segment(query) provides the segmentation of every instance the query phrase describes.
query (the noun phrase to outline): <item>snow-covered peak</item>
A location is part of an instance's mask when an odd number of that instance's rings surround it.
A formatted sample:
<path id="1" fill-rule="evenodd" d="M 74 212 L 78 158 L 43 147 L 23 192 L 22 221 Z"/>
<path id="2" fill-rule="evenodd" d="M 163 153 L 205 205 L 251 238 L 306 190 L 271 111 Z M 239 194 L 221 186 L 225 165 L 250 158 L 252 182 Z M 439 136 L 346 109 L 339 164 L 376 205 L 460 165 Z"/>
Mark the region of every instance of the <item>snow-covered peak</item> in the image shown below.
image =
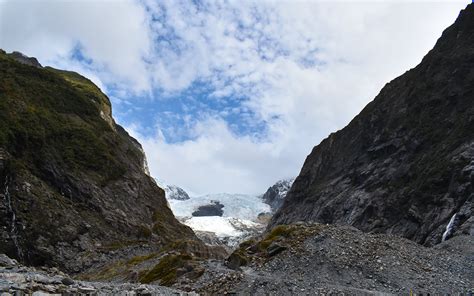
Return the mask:
<path id="1" fill-rule="evenodd" d="M 162 188 L 165 192 L 165 196 L 168 201 L 171 200 L 186 200 L 191 199 L 189 195 L 185 190 L 178 186 L 174 185 L 169 185 L 157 178 L 154 178 L 158 186 Z"/>
<path id="2" fill-rule="evenodd" d="M 164 186 L 165 193 L 168 200 L 186 200 L 190 199 L 188 193 L 181 188 L 177 186 L 173 185 L 168 185 Z"/>
<path id="3" fill-rule="evenodd" d="M 292 179 L 288 179 L 280 180 L 277 182 L 266 191 L 262 196 L 263 201 L 269 205 L 270 205 L 273 212 L 274 212 L 282 205 L 283 201 L 292 185 L 294 181 L 294 178 L 290 178 Z"/>

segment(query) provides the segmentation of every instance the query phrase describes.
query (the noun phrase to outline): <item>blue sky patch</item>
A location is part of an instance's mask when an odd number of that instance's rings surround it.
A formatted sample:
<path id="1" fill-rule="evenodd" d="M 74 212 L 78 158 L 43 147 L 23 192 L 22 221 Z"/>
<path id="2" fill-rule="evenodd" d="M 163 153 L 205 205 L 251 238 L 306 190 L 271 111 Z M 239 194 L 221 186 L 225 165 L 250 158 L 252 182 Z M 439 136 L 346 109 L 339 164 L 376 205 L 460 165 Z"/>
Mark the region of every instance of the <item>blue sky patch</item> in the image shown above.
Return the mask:
<path id="1" fill-rule="evenodd" d="M 239 136 L 250 135 L 257 138 L 265 135 L 267 126 L 266 122 L 258 118 L 257 114 L 245 106 L 248 97 L 235 95 L 220 97 L 214 96 L 214 89 L 206 82 L 199 81 L 193 83 L 190 87 L 183 91 L 172 95 L 166 94 L 159 90 L 154 90 L 152 94 L 141 97 L 120 98 L 111 91 L 111 97 L 114 104 L 114 114 L 123 125 L 137 125 L 144 136 L 153 136 L 159 128 L 169 143 L 175 143 L 195 139 L 196 135 L 192 134 L 192 129 L 195 124 L 208 118 L 225 120 L 234 135 Z"/>

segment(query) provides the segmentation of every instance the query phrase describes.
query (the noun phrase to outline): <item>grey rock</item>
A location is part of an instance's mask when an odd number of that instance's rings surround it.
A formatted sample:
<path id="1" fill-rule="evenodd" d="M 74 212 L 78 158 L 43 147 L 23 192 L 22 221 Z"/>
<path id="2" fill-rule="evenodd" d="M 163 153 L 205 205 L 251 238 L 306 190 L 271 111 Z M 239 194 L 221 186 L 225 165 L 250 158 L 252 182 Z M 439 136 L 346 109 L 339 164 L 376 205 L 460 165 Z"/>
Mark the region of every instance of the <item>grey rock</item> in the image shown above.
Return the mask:
<path id="1" fill-rule="evenodd" d="M 0 267 L 10 268 L 15 267 L 19 264 L 18 263 L 16 260 L 10 258 L 4 254 L 0 254 Z"/>
<path id="2" fill-rule="evenodd" d="M 246 265 L 247 263 L 247 262 L 246 258 L 241 255 L 241 254 L 233 252 L 225 262 L 225 265 L 229 268 L 235 270 L 241 270 L 241 268 L 239 267 Z"/>
<path id="3" fill-rule="evenodd" d="M 222 216 L 224 211 L 223 212 L 224 205 L 217 201 L 213 201 L 211 204 L 199 206 L 197 210 L 192 213 L 192 216 L 198 217 L 205 216 Z"/>
<path id="4" fill-rule="evenodd" d="M 224 270 L 218 266 L 209 266 L 207 274 L 191 287 L 206 294 L 221 295 L 228 291 L 237 291 L 237 295 L 288 295 L 290 291 L 296 295 L 309 291 L 311 295 L 388 295 L 409 294 L 410 290 L 415 294 L 430 294 L 470 295 L 472 291 L 472 272 L 474 265 L 472 260 L 474 237 L 464 235 L 455 237 L 432 248 L 425 247 L 406 239 L 390 235 L 364 233 L 351 226 L 312 224 L 314 225 L 291 224 L 291 235 L 282 235 L 278 237 L 278 245 L 287 246 L 287 250 L 271 257 L 264 253 L 250 253 L 239 247 L 236 258 L 247 258 L 245 265 L 236 264 L 234 269 Z M 264 242 L 268 238 L 264 235 L 258 243 Z M 265 290 L 271 287 L 271 292 Z"/>
<path id="5" fill-rule="evenodd" d="M 64 285 L 69 286 L 74 284 L 74 280 L 71 279 L 66 277 L 67 278 L 63 278 L 61 281 Z"/>
<path id="6" fill-rule="evenodd" d="M 268 189 L 262 196 L 263 201 L 269 205 L 270 205 L 272 212 L 277 211 L 282 205 L 284 200 L 294 181 L 294 179 L 289 179 L 285 180 L 280 180 L 270 187 Z"/>
<path id="7" fill-rule="evenodd" d="M 465 233 L 472 232 L 472 208 L 474 182 L 472 175 L 472 165 L 474 158 L 474 125 L 471 119 L 474 112 L 474 76 L 472 72 L 474 65 L 473 55 L 474 41 L 474 8 L 471 3 L 459 16 L 455 23 L 445 30 L 433 49 L 425 56 L 419 65 L 387 84 L 375 99 L 370 103 L 343 129 L 330 135 L 312 150 L 278 212 L 273 217 L 268 228 L 301 220 L 325 223 L 350 224 L 366 232 L 388 233 L 405 237 L 430 247 L 440 242 L 447 225 L 454 213 L 460 213 L 456 229 Z"/>
<path id="8" fill-rule="evenodd" d="M 266 251 L 267 251 L 267 255 L 270 257 L 272 257 L 286 250 L 287 248 L 287 247 L 280 244 L 276 242 L 272 242 L 269 247 L 268 247 Z"/>
<path id="9" fill-rule="evenodd" d="M 47 268 L 40 270 L 30 267 L 21 266 L 15 270 L 8 269 L 0 266 L 0 295 L 7 295 L 76 295 L 80 294 L 109 296 L 107 295 L 149 295 L 153 296 L 162 295 L 170 296 L 181 295 L 188 295 L 193 296 L 198 295 L 193 292 L 189 293 L 174 289 L 157 285 L 149 285 L 126 283 L 112 283 L 98 282 L 74 281 L 68 277 L 62 277 L 52 276 L 48 275 L 56 272 Z"/>
<path id="10" fill-rule="evenodd" d="M 20 52 L 16 51 L 11 52 L 13 53 L 7 54 L 7 55 L 11 57 L 17 61 L 23 64 L 24 64 L 39 68 L 42 68 L 42 66 L 38 61 L 37 59 L 33 57 L 29 57 Z"/>

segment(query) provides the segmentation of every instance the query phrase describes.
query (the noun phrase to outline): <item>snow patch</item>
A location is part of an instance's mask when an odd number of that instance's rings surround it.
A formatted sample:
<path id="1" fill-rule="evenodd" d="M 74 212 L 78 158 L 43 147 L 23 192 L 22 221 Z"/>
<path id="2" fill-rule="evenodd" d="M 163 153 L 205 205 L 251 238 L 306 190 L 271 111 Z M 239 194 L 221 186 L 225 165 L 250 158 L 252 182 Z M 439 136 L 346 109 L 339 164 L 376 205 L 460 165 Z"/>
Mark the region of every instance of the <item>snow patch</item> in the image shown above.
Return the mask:
<path id="1" fill-rule="evenodd" d="M 200 231 L 207 231 L 215 233 L 217 237 L 223 238 L 221 237 L 239 236 L 243 234 L 242 231 L 237 230 L 232 222 L 234 218 L 214 216 L 208 217 L 193 217 L 184 221 L 184 225 L 185 224 L 195 230 Z"/>
<path id="2" fill-rule="evenodd" d="M 444 242 L 446 240 L 453 234 L 457 213 L 455 213 L 451 218 L 447 226 L 446 225 L 446 229 L 442 236 L 442 242 Z"/>

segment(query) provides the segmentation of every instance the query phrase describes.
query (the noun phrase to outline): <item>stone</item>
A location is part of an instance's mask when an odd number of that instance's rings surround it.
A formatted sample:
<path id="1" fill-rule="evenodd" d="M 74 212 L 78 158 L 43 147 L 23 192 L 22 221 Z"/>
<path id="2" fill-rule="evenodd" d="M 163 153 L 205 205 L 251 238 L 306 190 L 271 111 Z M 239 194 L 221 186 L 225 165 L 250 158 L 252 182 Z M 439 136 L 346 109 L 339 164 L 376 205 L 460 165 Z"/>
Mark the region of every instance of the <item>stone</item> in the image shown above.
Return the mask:
<path id="1" fill-rule="evenodd" d="M 268 247 L 266 251 L 268 256 L 271 257 L 272 257 L 286 250 L 287 248 L 288 247 L 279 244 L 275 242 L 272 242 L 269 247 Z"/>
<path id="2" fill-rule="evenodd" d="M 75 283 L 74 280 L 71 279 L 67 277 L 65 279 L 64 277 L 61 281 L 64 285 L 69 286 L 74 284 Z"/>
<path id="3" fill-rule="evenodd" d="M 192 213 L 192 216 L 198 217 L 207 216 L 221 216 L 223 215 L 223 211 L 224 205 L 223 205 L 217 201 L 213 201 L 211 204 L 205 205 L 198 207 L 198 209 Z"/>
<path id="4" fill-rule="evenodd" d="M 10 268 L 14 267 L 18 265 L 18 262 L 14 259 L 9 258 L 9 257 L 4 254 L 0 254 L 0 266 L 3 267 Z"/>

